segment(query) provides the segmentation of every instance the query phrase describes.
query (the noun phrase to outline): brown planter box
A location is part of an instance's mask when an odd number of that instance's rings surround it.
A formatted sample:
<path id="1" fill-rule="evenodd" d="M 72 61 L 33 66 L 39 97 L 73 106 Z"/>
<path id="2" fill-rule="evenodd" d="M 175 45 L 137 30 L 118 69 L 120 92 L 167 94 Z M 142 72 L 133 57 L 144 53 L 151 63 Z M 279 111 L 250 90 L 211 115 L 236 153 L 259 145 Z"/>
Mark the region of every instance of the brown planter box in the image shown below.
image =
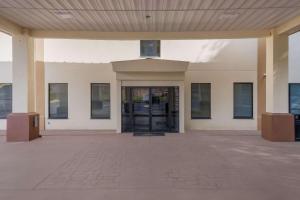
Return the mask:
<path id="1" fill-rule="evenodd" d="M 7 120 L 7 142 L 14 142 L 29 141 L 34 139 L 40 137 L 39 132 L 39 114 L 37 113 L 13 113 L 8 115 Z"/>
<path id="2" fill-rule="evenodd" d="M 262 115 L 262 137 L 267 140 L 277 142 L 290 142 L 295 141 L 295 126 L 294 117 L 292 114 L 278 113 L 265 113 L 263 114 Z"/>

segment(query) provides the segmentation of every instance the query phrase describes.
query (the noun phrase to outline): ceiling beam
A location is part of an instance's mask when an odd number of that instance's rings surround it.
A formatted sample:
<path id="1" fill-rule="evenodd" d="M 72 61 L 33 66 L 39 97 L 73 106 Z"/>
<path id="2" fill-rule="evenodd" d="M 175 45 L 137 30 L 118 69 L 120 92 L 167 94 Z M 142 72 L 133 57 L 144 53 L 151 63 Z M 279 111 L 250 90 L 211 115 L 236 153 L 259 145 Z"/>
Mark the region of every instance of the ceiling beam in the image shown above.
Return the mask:
<path id="1" fill-rule="evenodd" d="M 88 39 L 111 40 L 129 40 L 152 39 L 174 40 L 203 39 L 227 39 L 248 38 L 256 38 L 267 37 L 271 35 L 271 33 L 269 30 L 255 31 L 222 31 L 200 32 L 109 32 L 87 31 L 53 31 L 35 30 L 31 30 L 31 36 L 37 38 L 53 38 L 76 39 Z"/>
<path id="2" fill-rule="evenodd" d="M 298 16 L 294 18 L 283 24 L 276 28 L 277 35 L 278 34 L 292 34 L 298 31 L 300 31 L 300 16 Z"/>
<path id="3" fill-rule="evenodd" d="M 9 19 L 8 21 L 7 19 L 0 16 L 0 31 L 1 31 L 8 34 L 12 35 L 17 34 L 22 34 L 24 29 L 18 25 L 13 22 L 12 23 Z"/>

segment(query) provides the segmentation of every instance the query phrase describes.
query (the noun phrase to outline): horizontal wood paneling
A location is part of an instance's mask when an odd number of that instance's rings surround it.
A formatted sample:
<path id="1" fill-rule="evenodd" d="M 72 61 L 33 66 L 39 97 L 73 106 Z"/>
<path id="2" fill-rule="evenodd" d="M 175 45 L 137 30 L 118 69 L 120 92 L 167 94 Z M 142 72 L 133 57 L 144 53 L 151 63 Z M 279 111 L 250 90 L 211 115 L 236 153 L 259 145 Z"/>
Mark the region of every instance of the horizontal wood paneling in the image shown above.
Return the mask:
<path id="1" fill-rule="evenodd" d="M 113 0 L 50 0 L 2 0 L 0 3 L 0 16 L 12 21 L 21 26 L 32 29 L 45 30 L 93 31 L 145 32 L 150 31 L 155 32 L 218 31 L 233 31 L 262 30 L 271 29 L 296 16 L 300 15 L 300 0 Z M 58 11 L 62 11 L 70 13 L 74 17 L 70 19 L 63 19 L 55 13 Z M 238 13 L 239 15 L 234 18 L 227 18 L 223 15 L 229 13 Z M 151 18 L 145 19 L 148 14 Z"/>

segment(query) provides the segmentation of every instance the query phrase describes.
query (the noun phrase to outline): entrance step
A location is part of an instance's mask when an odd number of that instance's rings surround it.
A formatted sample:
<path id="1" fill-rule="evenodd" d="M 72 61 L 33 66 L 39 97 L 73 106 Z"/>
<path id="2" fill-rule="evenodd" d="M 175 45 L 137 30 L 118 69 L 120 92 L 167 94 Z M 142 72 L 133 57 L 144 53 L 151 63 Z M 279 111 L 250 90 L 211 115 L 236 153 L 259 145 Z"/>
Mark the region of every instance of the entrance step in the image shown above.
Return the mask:
<path id="1" fill-rule="evenodd" d="M 165 133 L 163 132 L 135 132 L 134 131 L 133 136 L 165 136 Z"/>

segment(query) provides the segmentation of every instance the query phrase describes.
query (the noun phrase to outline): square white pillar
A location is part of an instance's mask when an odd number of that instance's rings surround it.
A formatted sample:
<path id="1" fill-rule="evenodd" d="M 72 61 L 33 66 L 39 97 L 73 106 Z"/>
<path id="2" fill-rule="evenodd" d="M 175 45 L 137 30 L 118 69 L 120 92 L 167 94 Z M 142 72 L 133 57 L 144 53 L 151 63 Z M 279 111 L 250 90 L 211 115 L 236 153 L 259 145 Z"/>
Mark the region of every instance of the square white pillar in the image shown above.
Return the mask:
<path id="1" fill-rule="evenodd" d="M 288 104 L 288 54 L 289 50 L 288 39 L 288 35 L 277 35 L 274 31 L 272 35 L 266 39 L 266 111 L 273 113 L 289 113 Z"/>
<path id="2" fill-rule="evenodd" d="M 14 35 L 12 39 L 13 55 L 12 69 L 13 91 L 13 112 L 18 113 L 22 112 L 23 113 L 30 112 L 34 111 L 34 67 L 33 69 L 34 63 L 34 54 L 33 56 L 34 48 L 34 43 L 33 38 L 29 37 L 28 34 L 24 34 L 20 35 Z"/>

